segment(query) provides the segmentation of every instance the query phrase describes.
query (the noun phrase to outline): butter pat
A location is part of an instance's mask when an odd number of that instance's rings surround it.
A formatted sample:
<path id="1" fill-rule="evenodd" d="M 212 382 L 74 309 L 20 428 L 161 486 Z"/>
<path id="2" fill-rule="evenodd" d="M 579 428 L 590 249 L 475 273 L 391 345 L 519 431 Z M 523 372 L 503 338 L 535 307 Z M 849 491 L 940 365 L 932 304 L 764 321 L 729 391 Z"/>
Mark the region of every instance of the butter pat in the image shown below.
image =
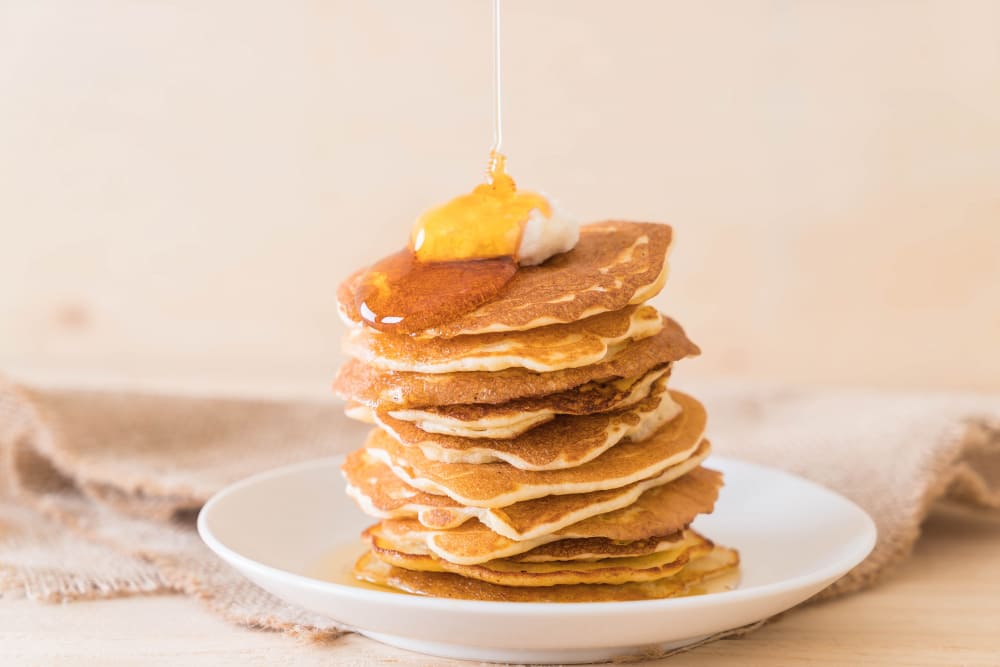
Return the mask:
<path id="1" fill-rule="evenodd" d="M 531 266 L 540 264 L 555 255 L 573 249 L 579 238 L 579 226 L 577 221 L 565 215 L 553 205 L 551 209 L 551 216 L 547 217 L 538 209 L 533 209 L 524 225 L 517 254 L 518 265 Z"/>

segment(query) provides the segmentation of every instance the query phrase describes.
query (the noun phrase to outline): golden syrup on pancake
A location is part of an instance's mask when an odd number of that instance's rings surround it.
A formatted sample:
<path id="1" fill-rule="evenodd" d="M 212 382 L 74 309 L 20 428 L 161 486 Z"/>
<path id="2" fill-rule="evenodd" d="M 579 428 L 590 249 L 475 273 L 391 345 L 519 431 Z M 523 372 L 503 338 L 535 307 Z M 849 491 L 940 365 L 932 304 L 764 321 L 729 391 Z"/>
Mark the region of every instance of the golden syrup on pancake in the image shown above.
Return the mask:
<path id="1" fill-rule="evenodd" d="M 420 262 L 411 250 L 405 249 L 376 263 L 363 278 L 355 293 L 355 303 L 361 316 L 369 326 L 381 331 L 405 334 L 414 333 L 452 320 L 494 298 L 516 273 L 517 265 L 513 257 L 439 262 Z"/>
<path id="2" fill-rule="evenodd" d="M 368 325 L 382 331 L 406 334 L 417 332 L 451 320 L 495 298 L 517 271 L 517 253 L 525 223 L 535 209 L 548 218 L 552 208 L 546 198 L 534 193 L 518 191 L 513 180 L 506 172 L 505 157 L 495 151 L 491 156 L 490 180 L 473 190 L 423 214 L 414 227 L 409 247 L 376 263 L 363 276 L 355 292 L 355 306 Z"/>

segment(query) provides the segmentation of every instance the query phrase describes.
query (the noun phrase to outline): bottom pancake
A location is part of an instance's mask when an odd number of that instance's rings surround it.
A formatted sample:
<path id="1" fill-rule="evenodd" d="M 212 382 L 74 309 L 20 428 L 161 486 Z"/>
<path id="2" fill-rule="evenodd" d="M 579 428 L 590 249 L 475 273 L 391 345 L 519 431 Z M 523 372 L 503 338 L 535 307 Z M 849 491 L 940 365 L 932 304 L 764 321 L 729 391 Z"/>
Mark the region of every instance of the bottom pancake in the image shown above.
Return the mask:
<path id="1" fill-rule="evenodd" d="M 670 549 L 642 556 L 593 560 L 553 561 L 538 563 L 521 562 L 502 559 L 475 565 L 454 564 L 429 554 L 413 554 L 389 548 L 376 539 L 371 542 L 372 553 L 381 561 L 400 568 L 428 572 L 448 572 L 498 585 L 527 587 L 580 584 L 606 584 L 611 585 L 654 580 L 673 575 L 680 571 L 687 563 L 711 552 L 714 544 L 693 531 L 685 531 L 684 537 Z"/>
<path id="2" fill-rule="evenodd" d="M 734 550 L 716 546 L 707 554 L 691 561 L 674 574 L 649 581 L 614 584 L 579 584 L 525 587 L 499 585 L 446 572 L 425 572 L 395 567 L 378 559 L 368 551 L 355 563 L 354 575 L 360 580 L 414 594 L 448 598 L 491 601 L 528 602 L 596 602 L 644 600 L 677 597 L 694 593 L 708 581 L 734 572 L 739 563 L 739 554 Z"/>

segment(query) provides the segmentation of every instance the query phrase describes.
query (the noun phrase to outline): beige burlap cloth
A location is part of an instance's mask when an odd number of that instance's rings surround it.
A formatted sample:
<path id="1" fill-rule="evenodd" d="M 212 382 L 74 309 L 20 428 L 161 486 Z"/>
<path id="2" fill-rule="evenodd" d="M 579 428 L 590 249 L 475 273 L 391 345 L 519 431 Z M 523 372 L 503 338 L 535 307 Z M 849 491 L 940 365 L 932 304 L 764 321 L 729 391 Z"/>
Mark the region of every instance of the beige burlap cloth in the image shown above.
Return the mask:
<path id="1" fill-rule="evenodd" d="M 287 463 L 344 452 L 359 445 L 365 429 L 346 420 L 336 402 L 273 401 L 174 396 L 128 392 L 27 388 L 0 381 L 0 593 L 53 601 L 178 592 L 198 597 L 216 612 L 237 623 L 317 638 L 333 638 L 342 632 L 335 622 L 281 602 L 248 582 L 212 555 L 201 543 L 192 526 L 197 509 L 216 490 L 247 475 Z M 942 498 L 986 508 L 1000 508 L 1000 398 L 950 395 L 911 395 L 837 391 L 808 391 L 725 384 L 690 388 L 708 405 L 712 441 L 718 452 L 780 467 L 818 482 L 855 500 L 876 519 L 880 535 L 873 555 L 825 593 L 829 596 L 867 587 L 909 554 L 931 502 Z"/>

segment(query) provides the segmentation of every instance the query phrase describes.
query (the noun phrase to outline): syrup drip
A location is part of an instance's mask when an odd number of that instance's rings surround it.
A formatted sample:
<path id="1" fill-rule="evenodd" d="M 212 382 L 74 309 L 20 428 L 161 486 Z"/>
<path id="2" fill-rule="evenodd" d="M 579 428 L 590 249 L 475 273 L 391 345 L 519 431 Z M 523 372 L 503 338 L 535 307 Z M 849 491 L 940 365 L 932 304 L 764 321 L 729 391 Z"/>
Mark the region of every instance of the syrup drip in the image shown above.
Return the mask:
<path id="1" fill-rule="evenodd" d="M 525 225 L 535 210 L 548 219 L 553 214 L 549 202 L 539 194 L 518 191 L 515 182 L 506 172 L 506 157 L 500 152 L 501 142 L 499 3 L 494 1 L 494 145 L 491 151 L 488 182 L 421 215 L 412 231 L 409 247 L 376 263 L 363 275 L 354 296 L 356 310 L 368 325 L 381 331 L 406 334 L 414 333 L 454 319 L 495 298 L 517 271 L 517 255 Z"/>

